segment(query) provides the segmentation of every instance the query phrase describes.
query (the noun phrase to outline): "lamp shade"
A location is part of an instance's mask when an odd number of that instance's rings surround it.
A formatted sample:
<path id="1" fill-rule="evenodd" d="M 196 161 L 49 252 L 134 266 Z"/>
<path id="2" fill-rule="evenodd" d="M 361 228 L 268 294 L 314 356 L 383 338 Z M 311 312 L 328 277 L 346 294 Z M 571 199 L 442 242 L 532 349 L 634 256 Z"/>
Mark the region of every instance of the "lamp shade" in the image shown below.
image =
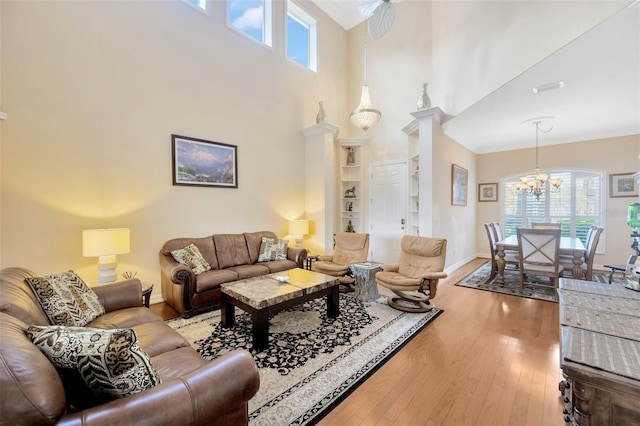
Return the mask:
<path id="1" fill-rule="evenodd" d="M 289 222 L 289 233 L 292 235 L 305 235 L 309 233 L 309 221 L 307 220 L 293 220 Z"/>
<path id="2" fill-rule="evenodd" d="M 130 249 L 130 232 L 129 228 L 111 228 L 107 229 L 93 229 L 83 230 L 83 257 L 95 257 L 109 255 L 113 255 L 129 253 Z"/>

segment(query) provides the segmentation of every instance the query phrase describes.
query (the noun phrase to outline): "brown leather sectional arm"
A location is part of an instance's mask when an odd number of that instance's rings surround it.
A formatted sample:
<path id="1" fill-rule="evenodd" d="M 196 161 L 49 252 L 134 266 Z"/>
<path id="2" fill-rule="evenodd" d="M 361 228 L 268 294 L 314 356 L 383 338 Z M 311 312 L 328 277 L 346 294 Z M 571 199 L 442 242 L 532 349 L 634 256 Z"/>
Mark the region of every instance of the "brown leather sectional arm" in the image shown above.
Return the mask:
<path id="1" fill-rule="evenodd" d="M 125 281 L 97 286 L 92 288 L 98 296 L 100 301 L 104 307 L 106 312 L 110 312 L 133 307 L 138 307 L 142 306 L 142 293 L 140 280 L 136 278 Z"/>
<path id="2" fill-rule="evenodd" d="M 59 425 L 92 425 L 101 426 L 147 424 L 156 426 L 167 425 L 224 425 L 241 424 L 246 422 L 247 410 L 241 410 L 243 419 L 238 418 L 238 405 L 245 404 L 255 395 L 259 388 L 259 374 L 250 354 L 245 351 L 233 351 L 216 359 L 180 378 L 167 381 L 149 390 L 96 407 L 66 416 Z"/>

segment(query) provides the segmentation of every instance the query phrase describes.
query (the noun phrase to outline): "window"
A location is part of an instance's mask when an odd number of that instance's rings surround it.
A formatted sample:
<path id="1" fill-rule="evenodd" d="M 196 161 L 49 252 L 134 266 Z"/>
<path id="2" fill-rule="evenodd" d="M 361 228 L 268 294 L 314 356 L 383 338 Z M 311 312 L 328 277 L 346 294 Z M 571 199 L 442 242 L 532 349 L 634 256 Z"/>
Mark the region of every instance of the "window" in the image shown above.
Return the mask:
<path id="1" fill-rule="evenodd" d="M 296 62 L 305 67 L 317 72 L 316 23 L 315 19 L 297 5 L 291 1 L 287 1 L 287 6 L 286 29 L 286 50 L 287 58 Z"/>
<path id="2" fill-rule="evenodd" d="M 272 46 L 272 28 L 271 24 L 272 8 L 271 0 L 228 0 L 228 22 L 230 26 L 246 34 L 256 40 L 269 46 Z"/>
<path id="3" fill-rule="evenodd" d="M 599 172 L 572 170 L 574 171 L 558 171 L 550 173 L 554 178 L 558 177 L 564 180 L 558 192 L 550 192 L 548 186 L 537 201 L 534 195 L 518 193 L 513 184 L 518 182 L 521 176 L 513 176 L 502 179 L 504 231 L 505 236 L 516 234 L 516 227 L 530 227 L 533 222 L 546 222 L 561 223 L 562 236 L 579 237 L 586 245 L 586 238 L 589 227 L 593 224 L 604 225 L 603 210 L 603 173 Z"/>
<path id="4" fill-rule="evenodd" d="M 202 10 L 202 11 L 206 11 L 207 9 L 207 4 L 206 0 L 183 0 L 192 5 Z"/>

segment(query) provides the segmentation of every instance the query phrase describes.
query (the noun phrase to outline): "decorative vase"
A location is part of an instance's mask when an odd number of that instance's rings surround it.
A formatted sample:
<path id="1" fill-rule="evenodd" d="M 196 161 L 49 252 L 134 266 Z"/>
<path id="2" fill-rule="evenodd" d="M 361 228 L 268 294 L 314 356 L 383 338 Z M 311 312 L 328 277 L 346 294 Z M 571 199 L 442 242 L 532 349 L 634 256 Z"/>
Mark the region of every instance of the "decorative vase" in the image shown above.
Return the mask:
<path id="1" fill-rule="evenodd" d="M 319 101 L 319 109 L 316 118 L 316 123 L 318 124 L 322 122 L 326 122 L 327 117 L 324 108 L 323 101 Z"/>
<path id="2" fill-rule="evenodd" d="M 431 105 L 431 101 L 427 93 L 427 89 L 428 83 L 423 83 L 421 86 L 420 96 L 417 105 L 417 109 L 419 110 L 429 108 Z"/>

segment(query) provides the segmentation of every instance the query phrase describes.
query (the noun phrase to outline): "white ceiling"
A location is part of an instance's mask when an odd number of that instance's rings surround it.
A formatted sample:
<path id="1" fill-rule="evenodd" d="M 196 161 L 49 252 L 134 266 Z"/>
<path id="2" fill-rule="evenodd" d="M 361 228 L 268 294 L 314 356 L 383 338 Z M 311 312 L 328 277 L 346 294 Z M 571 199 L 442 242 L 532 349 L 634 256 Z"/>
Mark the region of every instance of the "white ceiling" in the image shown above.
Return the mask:
<path id="1" fill-rule="evenodd" d="M 477 154 L 523 148 L 535 146 L 535 131 L 533 127 L 521 125 L 522 121 L 541 116 L 555 116 L 553 131 L 540 135 L 540 146 L 636 134 L 640 134 L 640 2 L 636 1 L 633 6 L 624 9 L 576 39 L 443 124 L 445 133 Z M 348 30 L 364 20 L 357 10 L 357 0 L 312 0 L 343 27 Z M 531 88 L 561 80 L 565 83 L 563 88 L 534 94 Z"/>

